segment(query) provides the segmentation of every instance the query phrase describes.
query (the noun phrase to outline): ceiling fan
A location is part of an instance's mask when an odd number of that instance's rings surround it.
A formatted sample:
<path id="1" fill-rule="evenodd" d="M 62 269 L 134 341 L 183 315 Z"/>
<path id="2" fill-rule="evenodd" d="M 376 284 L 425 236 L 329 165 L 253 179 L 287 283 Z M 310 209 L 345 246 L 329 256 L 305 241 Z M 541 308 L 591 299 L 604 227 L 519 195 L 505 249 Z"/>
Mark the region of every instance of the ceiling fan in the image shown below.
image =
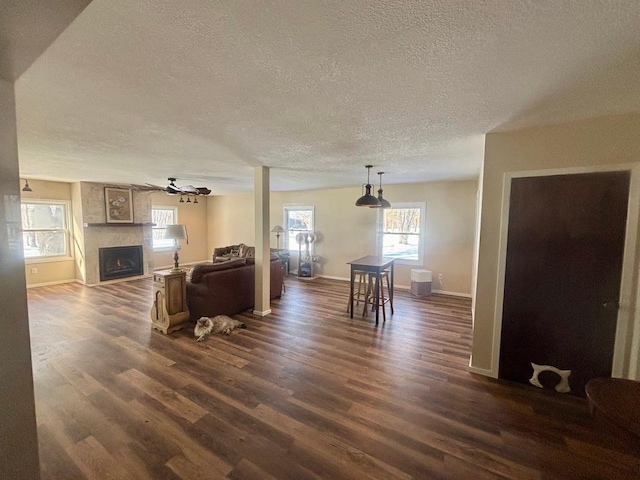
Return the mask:
<path id="1" fill-rule="evenodd" d="M 136 189 L 142 191 L 163 191 L 171 195 L 186 195 L 190 196 L 205 195 L 209 195 L 212 191 L 206 187 L 194 187 L 191 185 L 180 187 L 174 184 L 177 179 L 173 177 L 168 177 L 169 185 L 163 187 L 147 183 L 144 185 L 131 185 Z"/>

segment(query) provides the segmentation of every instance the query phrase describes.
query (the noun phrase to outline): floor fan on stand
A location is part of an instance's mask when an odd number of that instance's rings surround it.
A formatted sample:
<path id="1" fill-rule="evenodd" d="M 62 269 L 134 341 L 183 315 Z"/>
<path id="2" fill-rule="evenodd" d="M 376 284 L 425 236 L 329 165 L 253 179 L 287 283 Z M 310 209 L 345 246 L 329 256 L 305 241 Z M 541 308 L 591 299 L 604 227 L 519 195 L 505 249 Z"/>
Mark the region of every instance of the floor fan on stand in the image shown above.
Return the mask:
<path id="1" fill-rule="evenodd" d="M 301 232 L 296 235 L 296 241 L 299 247 L 298 266 L 298 277 L 312 277 L 313 269 L 313 257 L 310 252 L 310 246 L 315 240 L 315 235 L 310 232 Z M 303 257 L 302 253 L 302 245 L 305 244 L 305 253 Z"/>

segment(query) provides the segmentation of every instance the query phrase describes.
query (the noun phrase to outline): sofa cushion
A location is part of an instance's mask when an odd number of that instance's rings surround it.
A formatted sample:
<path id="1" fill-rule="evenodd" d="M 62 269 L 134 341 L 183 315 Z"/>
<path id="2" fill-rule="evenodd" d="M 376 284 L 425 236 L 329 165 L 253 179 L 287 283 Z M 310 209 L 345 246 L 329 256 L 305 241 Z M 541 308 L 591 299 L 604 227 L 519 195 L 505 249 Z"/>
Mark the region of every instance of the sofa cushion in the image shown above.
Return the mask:
<path id="1" fill-rule="evenodd" d="M 230 258 L 229 260 L 213 263 L 209 263 L 199 264 L 194 267 L 191 272 L 191 283 L 198 283 L 205 274 L 210 272 L 221 271 L 239 267 L 245 265 L 246 263 L 245 259 L 241 258 Z"/>

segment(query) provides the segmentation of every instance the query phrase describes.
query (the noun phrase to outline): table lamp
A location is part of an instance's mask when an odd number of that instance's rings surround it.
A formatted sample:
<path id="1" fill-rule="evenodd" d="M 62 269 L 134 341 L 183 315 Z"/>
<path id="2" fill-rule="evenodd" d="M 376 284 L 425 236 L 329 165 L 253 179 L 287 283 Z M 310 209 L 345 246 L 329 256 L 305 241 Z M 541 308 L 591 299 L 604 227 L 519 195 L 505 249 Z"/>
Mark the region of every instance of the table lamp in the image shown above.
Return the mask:
<path id="1" fill-rule="evenodd" d="M 186 227 L 185 225 L 177 224 L 166 225 L 165 235 L 164 238 L 166 239 L 175 240 L 176 249 L 174 255 L 174 266 L 171 270 L 172 273 L 182 272 L 182 270 L 179 266 L 179 259 L 178 252 L 180 249 L 179 240 L 186 239 L 188 245 L 188 237 Z"/>

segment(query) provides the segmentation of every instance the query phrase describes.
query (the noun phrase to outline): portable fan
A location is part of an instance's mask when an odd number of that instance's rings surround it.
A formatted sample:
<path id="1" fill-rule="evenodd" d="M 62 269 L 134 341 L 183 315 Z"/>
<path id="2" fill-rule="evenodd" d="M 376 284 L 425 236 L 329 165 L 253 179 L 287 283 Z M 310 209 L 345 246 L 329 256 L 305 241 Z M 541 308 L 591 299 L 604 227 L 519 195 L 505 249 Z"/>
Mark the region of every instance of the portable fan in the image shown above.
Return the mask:
<path id="1" fill-rule="evenodd" d="M 310 245 L 314 242 L 316 238 L 314 234 L 310 232 L 299 232 L 295 238 L 299 246 L 298 267 L 298 275 L 304 277 L 312 277 L 312 265 L 313 259 L 310 253 Z M 303 258 L 302 254 L 302 245 L 305 244 L 305 254 Z"/>

